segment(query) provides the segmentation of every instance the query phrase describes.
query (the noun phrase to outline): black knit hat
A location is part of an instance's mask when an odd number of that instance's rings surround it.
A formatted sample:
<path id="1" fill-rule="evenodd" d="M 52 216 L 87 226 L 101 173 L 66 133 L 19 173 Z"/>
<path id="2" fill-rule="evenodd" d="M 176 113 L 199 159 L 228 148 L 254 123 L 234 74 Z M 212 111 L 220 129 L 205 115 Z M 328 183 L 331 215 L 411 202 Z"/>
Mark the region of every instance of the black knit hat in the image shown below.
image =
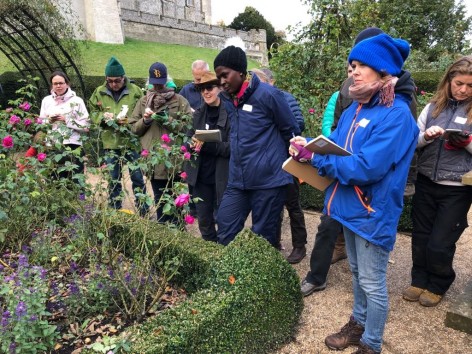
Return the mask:
<path id="1" fill-rule="evenodd" d="M 223 49 L 216 57 L 214 61 L 214 69 L 220 66 L 223 66 L 234 70 L 243 73 L 247 73 L 247 60 L 245 52 L 241 48 L 237 47 L 231 45 Z"/>
<path id="2" fill-rule="evenodd" d="M 366 28 L 359 33 L 355 39 L 354 44 L 354 45 L 358 44 L 361 41 L 365 39 L 373 37 L 378 35 L 384 33 L 382 30 L 376 27 L 370 27 Z"/>

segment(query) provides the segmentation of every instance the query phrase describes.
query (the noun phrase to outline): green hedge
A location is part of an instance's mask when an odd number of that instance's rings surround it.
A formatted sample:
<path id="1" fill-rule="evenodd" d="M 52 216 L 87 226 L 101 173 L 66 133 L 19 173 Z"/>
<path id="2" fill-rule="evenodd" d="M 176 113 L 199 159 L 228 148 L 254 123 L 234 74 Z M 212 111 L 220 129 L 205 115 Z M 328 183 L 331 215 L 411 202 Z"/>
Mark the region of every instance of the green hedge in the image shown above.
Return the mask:
<path id="1" fill-rule="evenodd" d="M 165 311 L 142 324 L 131 328 L 133 346 L 131 351 L 142 353 L 266 353 L 289 341 L 296 330 L 303 307 L 303 300 L 299 285 L 299 279 L 295 271 L 271 245 L 248 230 L 243 230 L 229 246 L 223 247 L 183 233 L 172 231 L 158 225 L 151 225 L 153 238 L 148 243 L 161 251 L 156 254 L 156 262 L 162 262 L 177 256 L 181 259 L 181 265 L 178 276 L 172 280 L 177 284 L 193 291 L 188 300 L 176 307 Z M 136 229 L 133 224 L 112 227 L 113 239 L 117 242 L 136 239 Z M 139 252 L 133 244 L 127 244 L 128 252 Z M 135 233 L 134 237 L 130 237 L 130 233 Z"/>
<path id="2" fill-rule="evenodd" d="M 301 204 L 303 209 L 309 209 L 317 211 L 322 212 L 324 205 L 324 192 L 321 192 L 318 190 L 303 182 L 300 186 L 300 198 Z M 398 228 L 398 232 L 411 232 L 412 230 L 411 212 L 412 204 L 412 197 L 404 198 L 404 207 L 399 221 Z"/>
<path id="3" fill-rule="evenodd" d="M 421 91 L 425 91 L 433 94 L 436 90 L 438 85 L 444 74 L 444 72 L 415 72 L 411 74 L 415 83 L 418 88 L 418 95 Z"/>

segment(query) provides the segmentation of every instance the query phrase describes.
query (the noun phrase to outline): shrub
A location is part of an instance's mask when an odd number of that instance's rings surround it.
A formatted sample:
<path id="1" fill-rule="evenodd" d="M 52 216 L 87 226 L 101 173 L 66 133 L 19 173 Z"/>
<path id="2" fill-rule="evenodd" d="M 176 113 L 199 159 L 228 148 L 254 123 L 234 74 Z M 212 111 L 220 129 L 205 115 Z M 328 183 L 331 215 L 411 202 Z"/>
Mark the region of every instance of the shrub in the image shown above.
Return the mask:
<path id="1" fill-rule="evenodd" d="M 433 71 L 431 72 L 416 72 L 412 73 L 412 77 L 418 89 L 418 94 L 422 91 L 429 92 L 435 92 L 440 81 L 444 74 L 443 72 L 437 72 Z"/>
<path id="2" fill-rule="evenodd" d="M 294 270 L 271 245 L 247 229 L 237 236 L 233 242 L 219 252 L 219 256 L 212 259 L 207 273 L 202 274 L 200 288 L 188 301 L 132 329 L 134 340 L 133 351 L 144 353 L 224 353 L 232 352 L 265 353 L 289 340 L 295 331 L 303 306 L 303 302 L 299 287 L 299 279 Z"/>

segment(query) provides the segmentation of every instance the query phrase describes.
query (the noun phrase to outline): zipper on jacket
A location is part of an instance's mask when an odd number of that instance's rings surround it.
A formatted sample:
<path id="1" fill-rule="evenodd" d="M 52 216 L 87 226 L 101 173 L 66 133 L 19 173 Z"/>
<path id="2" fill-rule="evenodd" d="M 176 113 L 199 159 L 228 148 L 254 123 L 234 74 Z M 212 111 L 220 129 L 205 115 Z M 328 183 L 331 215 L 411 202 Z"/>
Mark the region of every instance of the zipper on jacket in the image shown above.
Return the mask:
<path id="1" fill-rule="evenodd" d="M 432 176 L 432 180 L 435 181 L 437 180 L 437 176 L 439 167 L 440 159 L 441 154 L 444 147 L 444 140 L 440 140 L 440 145 L 438 149 L 437 155 L 436 162 Z M 451 107 L 452 111 L 451 118 L 450 116 L 449 120 L 446 125 L 446 128 L 448 128 L 454 116 L 454 114 L 457 108 L 457 105 Z"/>
<path id="2" fill-rule="evenodd" d="M 375 212 L 375 210 L 370 205 L 372 198 L 366 197 L 368 196 L 364 193 L 362 191 L 359 187 L 355 185 L 354 188 L 355 191 L 360 201 L 363 206 L 367 211 L 370 215 L 371 212 Z"/>

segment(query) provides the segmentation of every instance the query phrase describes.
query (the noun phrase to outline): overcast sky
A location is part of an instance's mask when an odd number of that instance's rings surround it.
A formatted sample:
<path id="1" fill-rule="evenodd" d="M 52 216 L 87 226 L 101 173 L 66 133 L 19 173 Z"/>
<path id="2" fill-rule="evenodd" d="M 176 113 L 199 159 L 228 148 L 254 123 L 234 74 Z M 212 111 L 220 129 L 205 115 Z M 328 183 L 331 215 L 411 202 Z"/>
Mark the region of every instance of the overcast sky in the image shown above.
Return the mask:
<path id="1" fill-rule="evenodd" d="M 245 6 L 251 6 L 255 8 L 261 13 L 263 17 L 273 25 L 276 31 L 281 30 L 285 30 L 288 25 L 296 25 L 299 21 L 304 25 L 309 23 L 310 18 L 307 12 L 308 7 L 302 4 L 300 0 L 216 0 L 212 0 L 212 21 L 215 25 L 218 21 L 223 20 L 226 25 L 229 25 L 238 14 L 244 12 Z M 468 15 L 472 16 L 472 0 L 463 0 L 468 10 Z"/>

